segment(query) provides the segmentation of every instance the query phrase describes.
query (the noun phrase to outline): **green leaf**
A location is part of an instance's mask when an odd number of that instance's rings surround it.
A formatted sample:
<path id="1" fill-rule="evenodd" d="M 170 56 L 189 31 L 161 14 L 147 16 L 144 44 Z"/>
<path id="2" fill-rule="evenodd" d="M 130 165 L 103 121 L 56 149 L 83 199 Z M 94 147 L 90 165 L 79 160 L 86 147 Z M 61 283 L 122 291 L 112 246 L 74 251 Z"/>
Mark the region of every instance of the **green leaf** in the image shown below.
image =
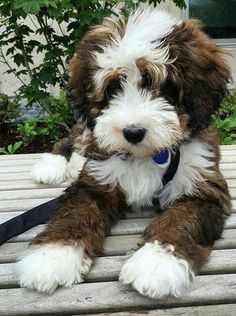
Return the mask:
<path id="1" fill-rule="evenodd" d="M 8 153 L 5 148 L 6 147 L 0 147 L 0 154 L 8 154 Z"/>
<path id="2" fill-rule="evenodd" d="M 9 145 L 8 145 L 7 149 L 9 153 L 12 153 L 13 147 L 13 145 L 11 144 Z"/>
<path id="3" fill-rule="evenodd" d="M 13 151 L 14 153 L 22 146 L 23 142 L 21 141 L 17 141 L 19 142 L 14 143 L 13 147 Z"/>
<path id="4" fill-rule="evenodd" d="M 18 66 L 26 64 L 25 63 L 23 55 L 19 53 L 16 54 L 12 57 L 14 61 L 17 65 Z"/>

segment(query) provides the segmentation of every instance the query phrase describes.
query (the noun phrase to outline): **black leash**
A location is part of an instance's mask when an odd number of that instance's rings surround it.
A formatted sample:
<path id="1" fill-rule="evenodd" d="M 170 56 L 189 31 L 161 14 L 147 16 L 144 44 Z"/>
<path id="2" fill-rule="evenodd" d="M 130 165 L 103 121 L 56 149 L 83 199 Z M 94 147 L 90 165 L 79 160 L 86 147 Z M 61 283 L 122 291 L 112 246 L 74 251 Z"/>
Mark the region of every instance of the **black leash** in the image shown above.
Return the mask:
<path id="1" fill-rule="evenodd" d="M 53 212 L 58 206 L 60 204 L 62 195 L 58 197 L 49 201 L 38 206 L 33 208 L 26 212 L 7 221 L 0 225 L 0 245 L 1 245 L 11 238 L 20 234 L 37 225 L 45 223 L 49 220 Z"/>

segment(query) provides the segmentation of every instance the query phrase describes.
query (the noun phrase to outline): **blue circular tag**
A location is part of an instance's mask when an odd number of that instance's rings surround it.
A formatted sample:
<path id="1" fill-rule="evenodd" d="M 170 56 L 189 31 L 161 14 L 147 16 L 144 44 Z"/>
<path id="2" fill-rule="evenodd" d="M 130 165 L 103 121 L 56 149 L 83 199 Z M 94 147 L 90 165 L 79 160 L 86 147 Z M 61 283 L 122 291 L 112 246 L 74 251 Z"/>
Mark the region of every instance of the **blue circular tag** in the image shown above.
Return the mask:
<path id="1" fill-rule="evenodd" d="M 154 162 L 160 165 L 162 165 L 168 162 L 170 155 L 170 153 L 168 149 L 166 149 L 162 151 L 158 153 L 157 153 L 154 155 L 153 155 L 152 159 L 153 157 Z"/>

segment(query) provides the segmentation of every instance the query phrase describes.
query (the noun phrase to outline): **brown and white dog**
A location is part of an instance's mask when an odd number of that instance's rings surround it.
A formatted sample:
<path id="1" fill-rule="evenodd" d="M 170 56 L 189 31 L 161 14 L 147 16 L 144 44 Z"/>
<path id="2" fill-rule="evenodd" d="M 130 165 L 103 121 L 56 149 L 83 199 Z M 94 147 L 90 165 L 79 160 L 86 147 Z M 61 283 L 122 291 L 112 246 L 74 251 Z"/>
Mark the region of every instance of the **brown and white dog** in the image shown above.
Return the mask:
<path id="1" fill-rule="evenodd" d="M 38 182 L 59 183 L 69 178 L 74 182 L 66 191 L 62 202 L 45 229 L 31 244 L 27 253 L 22 256 L 16 265 L 21 286 L 51 293 L 59 286 L 68 286 L 82 281 L 83 276 L 88 272 L 94 258 L 102 252 L 104 238 L 114 220 L 128 207 L 142 207 L 151 206 L 155 196 L 164 212 L 145 229 L 142 246 L 125 262 L 120 274 L 120 281 L 131 285 L 140 293 L 152 298 L 159 298 L 169 295 L 179 296 L 206 261 L 216 239 L 220 238 L 226 217 L 230 214 L 230 198 L 226 183 L 219 170 L 219 149 L 216 135 L 210 126 L 211 116 L 219 106 L 225 94 L 229 71 L 222 57 L 222 51 L 202 30 L 200 23 L 194 20 L 178 22 L 167 13 L 147 5 L 139 8 L 127 18 L 123 16 L 106 18 L 101 25 L 93 27 L 81 41 L 76 55 L 70 64 L 70 81 L 77 110 L 82 124 L 75 127 L 70 137 L 55 146 L 53 154 L 47 154 L 34 167 L 33 176 Z M 153 155 L 167 149 L 171 151 L 177 147 L 180 151 L 180 162 L 174 178 L 164 186 L 162 180 L 170 162 L 160 166 L 153 159 Z"/>

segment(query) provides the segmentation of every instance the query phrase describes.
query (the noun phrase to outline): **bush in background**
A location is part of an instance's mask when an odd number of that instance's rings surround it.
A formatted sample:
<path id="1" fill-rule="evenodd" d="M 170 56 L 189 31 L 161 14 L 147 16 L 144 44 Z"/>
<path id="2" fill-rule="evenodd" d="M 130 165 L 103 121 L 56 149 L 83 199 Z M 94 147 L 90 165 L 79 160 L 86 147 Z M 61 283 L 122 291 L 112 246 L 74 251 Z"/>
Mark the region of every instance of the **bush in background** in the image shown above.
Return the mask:
<path id="1" fill-rule="evenodd" d="M 236 90 L 232 90 L 224 100 L 217 114 L 213 115 L 213 124 L 218 131 L 220 139 L 220 143 L 226 145 L 236 144 Z"/>

